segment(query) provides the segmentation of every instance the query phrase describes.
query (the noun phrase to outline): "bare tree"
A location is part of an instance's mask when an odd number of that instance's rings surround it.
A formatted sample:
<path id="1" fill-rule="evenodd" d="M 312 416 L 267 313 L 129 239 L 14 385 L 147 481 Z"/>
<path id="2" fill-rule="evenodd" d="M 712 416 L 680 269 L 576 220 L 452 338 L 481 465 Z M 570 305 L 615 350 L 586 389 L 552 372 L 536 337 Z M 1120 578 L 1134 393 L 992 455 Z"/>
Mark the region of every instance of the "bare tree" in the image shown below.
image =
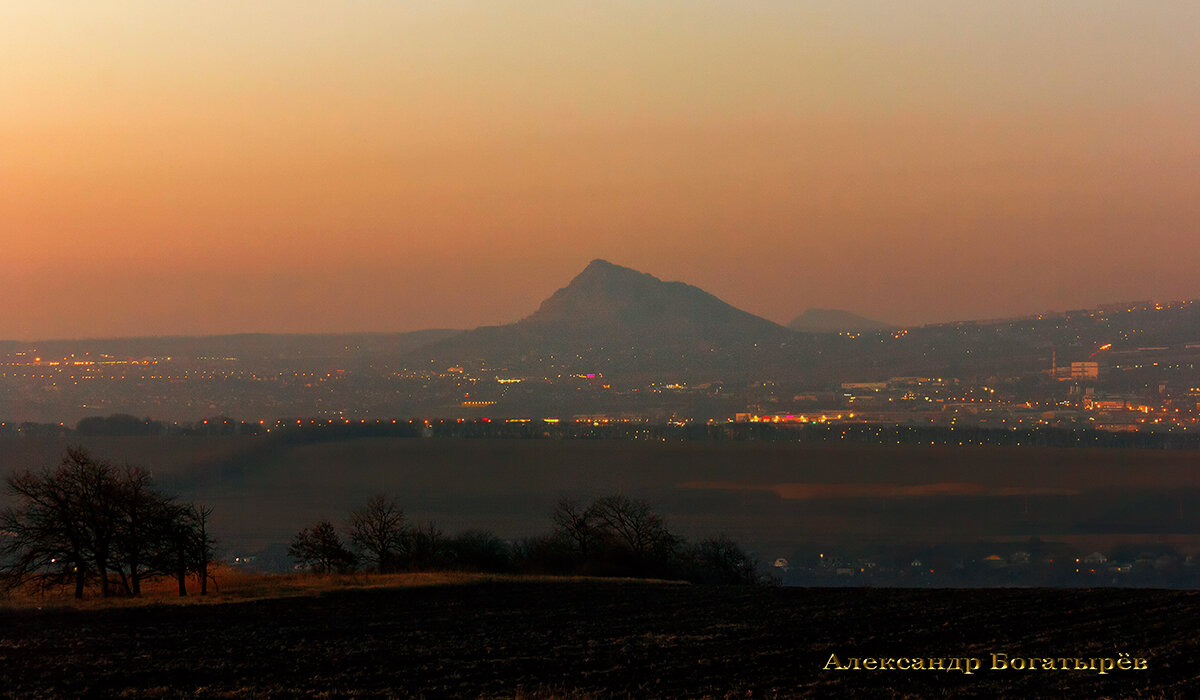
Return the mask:
<path id="1" fill-rule="evenodd" d="M 410 566 L 415 569 L 420 570 L 433 568 L 442 564 L 446 554 L 446 543 L 444 533 L 431 521 L 424 526 L 418 525 L 409 531 L 407 537 L 407 546 Z"/>
<path id="2" fill-rule="evenodd" d="M 620 545 L 640 556 L 668 553 L 679 544 L 679 539 L 667 529 L 661 517 L 657 515 L 646 501 L 632 499 L 622 495 L 611 495 L 597 499 L 589 509 L 600 526 Z"/>
<path id="3" fill-rule="evenodd" d="M 11 475 L 6 481 L 9 491 L 21 501 L 22 505 L 6 511 L 0 521 L 14 537 L 4 544 L 5 571 L 13 585 L 18 585 L 29 577 L 51 573 L 61 578 L 69 569 L 75 584 L 75 597 L 82 598 L 89 571 L 99 579 L 102 596 L 107 597 L 110 591 L 108 574 L 120 517 L 118 505 L 120 485 L 115 471 L 109 463 L 95 460 L 83 449 L 70 448 L 57 469 L 38 472 L 27 471 Z"/>
<path id="4" fill-rule="evenodd" d="M 757 571 L 757 561 L 736 542 L 725 535 L 706 539 L 688 549 L 689 569 L 688 576 L 693 582 L 732 585 L 756 585 L 762 583 L 763 579 Z"/>
<path id="5" fill-rule="evenodd" d="M 458 533 L 446 542 L 447 559 L 450 566 L 462 570 L 488 572 L 505 572 L 511 570 L 513 562 L 513 551 L 511 546 L 490 530 L 470 529 Z"/>
<path id="6" fill-rule="evenodd" d="M 8 586 L 18 586 L 34 578 L 44 584 L 73 583 L 76 598 L 82 598 L 88 580 L 97 581 L 103 598 L 112 594 L 113 575 L 122 593 L 138 596 L 144 578 L 167 572 L 163 564 L 167 552 L 183 551 L 183 542 L 194 540 L 193 522 L 187 518 L 188 509 L 156 490 L 148 471 L 127 465 L 122 470 L 92 456 L 83 448 L 70 448 L 57 468 L 14 473 L 5 480 L 9 491 L 16 497 L 19 504 L 0 513 L 0 530 L 8 535 L 0 540 L 0 570 Z M 195 556 L 182 554 L 174 558 L 186 562 L 171 569 L 187 571 L 194 567 Z"/>
<path id="7" fill-rule="evenodd" d="M 189 515 L 188 509 L 173 505 L 166 509 L 167 517 L 165 526 L 166 544 L 160 555 L 165 569 L 173 575 L 177 582 L 178 596 L 187 596 L 186 579 L 192 561 L 193 543 L 193 531 L 188 521 Z"/>
<path id="8" fill-rule="evenodd" d="M 308 567 L 319 574 L 352 570 L 354 563 L 354 555 L 344 546 L 333 525 L 327 520 L 321 520 L 310 529 L 302 530 L 294 537 L 288 552 L 300 566 Z"/>
<path id="9" fill-rule="evenodd" d="M 124 591 L 131 595 L 140 595 L 142 579 L 155 574 L 154 564 L 164 539 L 163 527 L 172 515 L 173 499 L 160 494 L 154 489 L 151 476 L 146 470 L 126 464 L 120 474 L 121 488 L 116 504 L 120 517 L 118 523 L 115 547 L 117 558 L 123 565 L 118 571 Z"/>
<path id="10" fill-rule="evenodd" d="M 586 508 L 576 499 L 562 498 L 550 515 L 554 524 L 553 541 L 568 545 L 576 570 L 584 573 L 605 575 L 670 576 L 676 574 L 681 540 L 668 530 L 663 520 L 646 501 L 615 494 L 594 499 Z M 559 557 L 567 552 L 560 550 Z"/>
<path id="11" fill-rule="evenodd" d="M 592 507 L 584 508 L 579 500 L 563 497 L 552 512 L 551 517 L 556 529 L 555 535 L 569 543 L 586 562 L 604 535 L 596 509 Z"/>
<path id="12" fill-rule="evenodd" d="M 200 595 L 206 595 L 208 582 L 210 578 L 209 565 L 214 559 L 214 549 L 216 542 L 209 532 L 208 523 L 213 511 L 212 506 L 200 506 L 192 505 L 191 509 L 191 521 L 193 525 L 193 562 L 200 584 Z"/>
<path id="13" fill-rule="evenodd" d="M 209 565 L 213 558 L 214 541 L 208 529 L 208 523 L 213 508 L 169 503 L 161 511 L 162 521 L 156 530 L 159 545 L 155 552 L 156 571 L 171 576 L 176 579 L 179 596 L 187 596 L 186 581 L 189 574 L 195 574 L 200 585 L 200 595 L 206 594 L 209 577 Z"/>
<path id="14" fill-rule="evenodd" d="M 82 598 L 90 564 L 86 551 L 84 527 L 72 514 L 72 508 L 66 491 L 55 487 L 54 473 L 47 470 L 41 474 L 28 471 L 14 474 L 6 479 L 8 490 L 22 502 L 20 506 L 7 509 L 0 515 L 0 529 L 4 536 L 0 543 L 0 567 L 7 588 L 15 588 L 31 577 L 39 577 L 43 583 L 73 581 L 76 598 Z"/>
<path id="15" fill-rule="evenodd" d="M 375 495 L 364 506 L 351 513 L 351 542 L 369 564 L 381 573 L 389 573 L 399 570 L 407 542 L 407 536 L 404 513 L 397 499 L 381 495 Z"/>

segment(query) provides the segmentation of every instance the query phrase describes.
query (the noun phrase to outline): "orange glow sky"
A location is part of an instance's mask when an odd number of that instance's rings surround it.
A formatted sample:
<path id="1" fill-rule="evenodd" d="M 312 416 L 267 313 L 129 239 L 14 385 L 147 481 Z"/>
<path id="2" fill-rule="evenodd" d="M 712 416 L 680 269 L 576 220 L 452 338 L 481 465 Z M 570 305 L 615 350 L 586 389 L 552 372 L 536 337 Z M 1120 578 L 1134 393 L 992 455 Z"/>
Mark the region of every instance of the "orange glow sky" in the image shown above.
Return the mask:
<path id="1" fill-rule="evenodd" d="M 102 3 L 5 2 L 0 22 L 0 339 L 263 332 L 394 331 L 504 323 L 521 318 L 596 257 L 704 288 L 740 308 L 785 323 L 807 307 L 833 307 L 904 324 L 1023 314 L 1124 300 L 1200 298 L 1200 4 L 1193 0 L 1020 2 L 672 2 L 146 2 L 116 0 Z"/>

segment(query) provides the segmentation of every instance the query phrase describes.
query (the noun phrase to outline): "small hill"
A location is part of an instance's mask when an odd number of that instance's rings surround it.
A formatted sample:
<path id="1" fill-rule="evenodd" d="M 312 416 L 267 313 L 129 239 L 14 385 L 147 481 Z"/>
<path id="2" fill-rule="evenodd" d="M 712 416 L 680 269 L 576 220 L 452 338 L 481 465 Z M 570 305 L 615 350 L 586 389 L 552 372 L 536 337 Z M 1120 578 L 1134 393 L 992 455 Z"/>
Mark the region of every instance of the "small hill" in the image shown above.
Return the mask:
<path id="1" fill-rule="evenodd" d="M 845 310 L 810 308 L 794 319 L 788 324 L 789 328 L 802 332 L 817 333 L 833 333 L 851 331 L 868 331 L 890 329 L 893 325 L 859 316 Z"/>

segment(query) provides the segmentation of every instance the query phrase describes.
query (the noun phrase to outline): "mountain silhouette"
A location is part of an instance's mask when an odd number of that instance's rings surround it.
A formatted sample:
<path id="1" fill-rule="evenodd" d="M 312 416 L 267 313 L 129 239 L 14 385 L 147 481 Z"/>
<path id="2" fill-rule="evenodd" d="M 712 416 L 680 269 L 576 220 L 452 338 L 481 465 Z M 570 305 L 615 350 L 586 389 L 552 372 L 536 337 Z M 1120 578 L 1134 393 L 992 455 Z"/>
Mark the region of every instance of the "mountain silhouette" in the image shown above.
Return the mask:
<path id="1" fill-rule="evenodd" d="M 788 324 L 789 328 L 797 331 L 813 333 L 833 333 L 851 331 L 866 331 L 891 329 L 893 325 L 859 316 L 845 310 L 810 308 L 794 319 Z"/>
<path id="2" fill-rule="evenodd" d="M 517 325 L 538 326 L 578 335 L 617 340 L 647 340 L 648 335 L 657 336 L 659 343 L 676 344 L 695 342 L 734 342 L 749 338 L 778 336 L 784 330 L 781 326 L 733 307 L 699 288 L 680 282 L 664 282 L 652 275 L 597 259 L 593 261 L 565 287 L 556 292 L 542 303 L 538 310 Z"/>
<path id="3" fill-rule="evenodd" d="M 648 369 L 669 366 L 682 369 L 734 364 L 747 361 L 746 352 L 782 347 L 795 340 L 798 335 L 787 328 L 734 307 L 696 287 L 680 282 L 665 282 L 649 274 L 596 259 L 569 283 L 545 300 L 534 313 L 513 324 L 478 328 L 422 349 L 421 354 L 436 363 L 479 360 L 491 365 L 545 366 L 547 362 L 567 366 Z"/>

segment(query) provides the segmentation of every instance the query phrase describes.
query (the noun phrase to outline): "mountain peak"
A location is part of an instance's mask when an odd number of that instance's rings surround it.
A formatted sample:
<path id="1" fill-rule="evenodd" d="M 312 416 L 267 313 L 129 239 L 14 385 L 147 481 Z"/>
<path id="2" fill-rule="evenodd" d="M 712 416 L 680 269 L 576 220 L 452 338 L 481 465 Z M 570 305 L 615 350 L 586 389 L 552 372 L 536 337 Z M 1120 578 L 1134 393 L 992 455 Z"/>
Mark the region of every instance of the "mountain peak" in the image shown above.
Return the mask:
<path id="1" fill-rule="evenodd" d="M 618 265 L 598 258 L 593 260 L 569 283 L 568 288 L 581 284 L 593 283 L 597 281 L 612 280 L 637 280 L 662 282 L 653 276 L 630 268 Z"/>
<path id="2" fill-rule="evenodd" d="M 893 327 L 893 325 L 860 316 L 844 310 L 836 309 L 830 309 L 810 308 L 789 323 L 788 327 L 799 331 L 817 333 L 826 333 L 883 330 Z"/>
<path id="3" fill-rule="evenodd" d="M 608 323 L 627 325 L 648 310 L 666 311 L 678 305 L 680 298 L 707 297 L 718 304 L 723 303 L 699 289 L 677 282 L 665 282 L 652 275 L 600 259 L 594 259 L 565 287 L 560 289 L 542 303 L 535 313 L 525 319 L 526 323 L 541 324 L 545 323 L 556 324 L 565 323 L 570 325 Z"/>
<path id="4" fill-rule="evenodd" d="M 775 324 L 734 308 L 703 290 L 681 282 L 665 282 L 652 275 L 596 258 L 565 287 L 560 289 L 542 303 L 538 310 L 521 323 L 529 325 L 551 325 L 595 329 L 605 328 L 607 333 L 634 337 L 658 333 L 670 328 L 687 328 L 687 335 L 707 336 L 730 324 L 737 326 L 748 324 L 760 333 Z"/>
<path id="5" fill-rule="evenodd" d="M 742 369 L 752 355 L 760 363 L 765 356 L 759 347 L 779 349 L 796 338 L 792 332 L 772 322 L 733 307 L 701 289 L 681 282 L 667 282 L 649 274 L 596 258 L 567 284 L 544 301 L 534 313 L 511 325 L 479 328 L 429 348 L 451 362 L 461 358 L 486 358 L 489 363 L 519 367 L 535 358 L 572 357 L 591 368 L 671 368 L 677 371 L 699 370 L 725 363 Z"/>

